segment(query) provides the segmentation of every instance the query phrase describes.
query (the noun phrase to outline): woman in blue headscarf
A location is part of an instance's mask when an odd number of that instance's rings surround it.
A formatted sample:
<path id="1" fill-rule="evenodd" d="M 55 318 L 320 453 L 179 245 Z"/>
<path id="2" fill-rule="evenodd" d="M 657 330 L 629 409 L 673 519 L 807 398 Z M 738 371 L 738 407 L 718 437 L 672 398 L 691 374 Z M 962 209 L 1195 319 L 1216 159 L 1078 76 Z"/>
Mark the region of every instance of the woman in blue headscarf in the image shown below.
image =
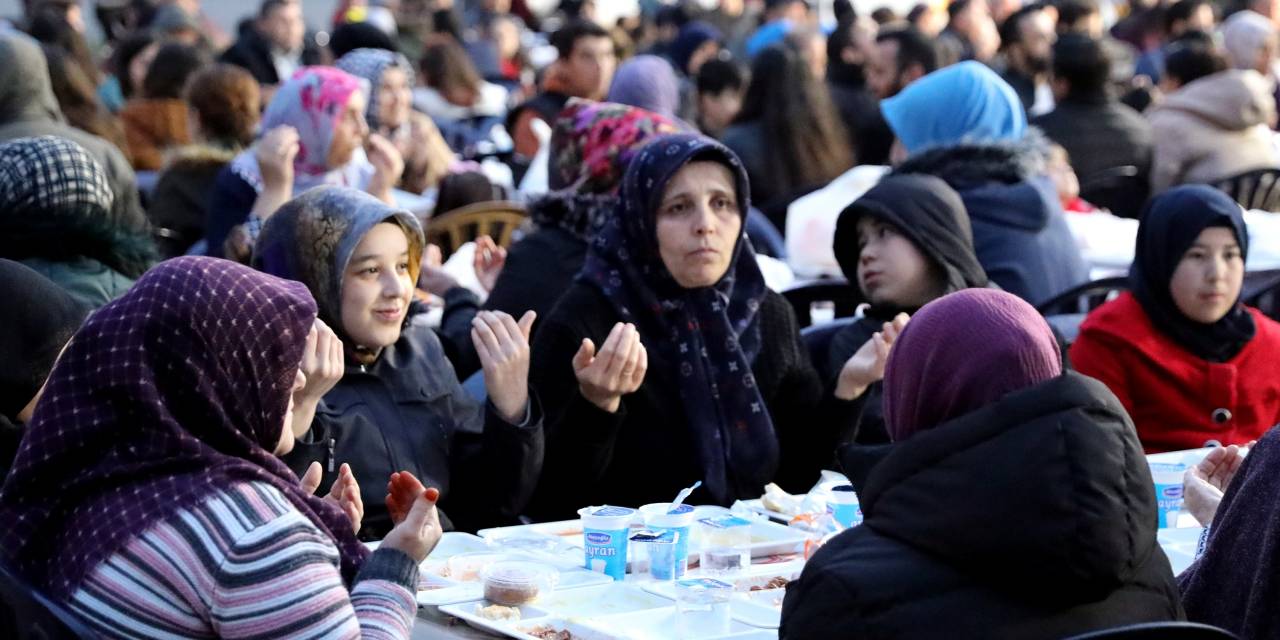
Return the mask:
<path id="1" fill-rule="evenodd" d="M 723 145 L 699 135 L 673 134 L 656 138 L 642 149 L 625 172 L 616 209 L 593 238 L 582 273 L 541 326 L 534 344 L 531 380 L 549 409 L 547 462 L 530 511 L 535 518 L 562 517 L 583 506 L 605 503 L 635 505 L 670 499 L 681 488 L 703 481 L 689 501 L 729 505 L 736 499 L 757 497 L 772 480 L 794 490 L 808 488 L 831 457 L 841 412 L 849 407 L 825 393 L 799 337 L 795 318 L 786 300 L 766 287 L 744 232 L 743 215 L 750 203 L 746 173 L 739 159 Z M 832 417 L 824 420 L 814 410 L 821 404 Z"/>
<path id="2" fill-rule="evenodd" d="M 1064 218 L 1054 187 L 1046 172 L 1047 142 L 1037 131 L 1028 129 L 1025 114 L 1015 91 L 987 66 L 971 61 L 940 69 L 914 82 L 896 96 L 883 101 L 880 110 L 897 138 L 892 155 L 896 173 L 921 173 L 939 176 L 960 194 L 971 219 L 976 253 L 992 282 L 1035 305 L 1089 279 L 1087 269 Z"/>

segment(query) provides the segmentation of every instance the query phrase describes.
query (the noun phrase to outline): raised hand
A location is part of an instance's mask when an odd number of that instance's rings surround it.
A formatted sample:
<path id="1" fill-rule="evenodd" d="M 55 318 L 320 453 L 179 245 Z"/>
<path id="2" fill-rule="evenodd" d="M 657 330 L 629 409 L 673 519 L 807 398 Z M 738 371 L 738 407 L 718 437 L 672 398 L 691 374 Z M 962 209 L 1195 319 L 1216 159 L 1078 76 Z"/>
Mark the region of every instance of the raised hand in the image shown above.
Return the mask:
<path id="1" fill-rule="evenodd" d="M 365 148 L 367 157 L 374 168 L 374 172 L 367 189 L 369 193 L 389 204 L 394 204 L 392 190 L 399 182 L 404 171 L 404 160 L 396 146 L 383 136 L 375 133 L 370 135 L 366 142 Z"/>
<path id="2" fill-rule="evenodd" d="M 1197 464 L 1188 469 L 1184 475 L 1184 506 L 1202 526 L 1207 526 L 1212 522 L 1224 494 L 1245 459 L 1240 446 L 1231 445 L 1213 449 Z"/>
<path id="3" fill-rule="evenodd" d="M 394 524 L 398 524 L 404 520 L 411 508 L 414 500 L 427 489 L 411 472 L 401 471 L 391 474 L 387 487 L 387 495 L 385 499 L 385 503 Z"/>
<path id="4" fill-rule="evenodd" d="M 613 413 L 618 410 L 622 396 L 636 391 L 642 383 L 647 369 L 647 352 L 640 340 L 638 331 L 633 324 L 616 323 L 597 354 L 594 343 L 589 339 L 584 339 L 572 362 L 582 396 L 606 412 Z"/>
<path id="5" fill-rule="evenodd" d="M 393 519 L 397 524 L 383 539 L 382 547 L 397 549 L 405 553 L 417 562 L 424 560 L 439 541 L 443 534 L 439 519 L 436 503 L 439 498 L 439 491 L 433 487 L 411 494 L 406 492 L 397 498 L 397 508 L 402 509 L 398 521 L 396 517 L 396 511 L 392 509 Z M 407 472 L 393 473 L 393 485 L 397 475 L 407 475 L 421 488 L 420 483 Z M 388 495 L 388 507 L 391 508 L 392 496 Z"/>
<path id="6" fill-rule="evenodd" d="M 319 402 L 341 379 L 345 370 L 345 364 L 342 342 L 324 322 L 317 318 L 307 336 L 300 368 L 306 379 L 305 386 L 294 393 L 294 410 L 293 427 L 295 437 L 302 437 L 309 429 Z"/>
<path id="7" fill-rule="evenodd" d="M 341 509 L 352 523 L 353 531 L 359 531 L 364 511 L 360 490 L 349 465 L 345 463 L 339 468 L 339 476 L 335 481 L 325 499 L 333 503 Z M 312 462 L 300 481 L 300 485 L 305 492 L 313 494 L 317 491 L 323 475 L 322 468 L 319 462 Z"/>
<path id="8" fill-rule="evenodd" d="M 447 291 L 458 285 L 457 281 L 443 269 L 443 257 L 440 248 L 433 244 L 428 244 L 423 252 L 420 264 L 420 273 L 418 281 L 418 287 L 438 297 L 443 297 Z"/>
<path id="9" fill-rule="evenodd" d="M 476 239 L 473 266 L 478 280 L 487 293 L 492 291 L 503 268 L 507 257 L 506 249 L 498 246 L 489 236 L 485 235 Z"/>
<path id="10" fill-rule="evenodd" d="M 503 419 L 514 424 L 523 418 L 528 401 L 528 376 L 530 355 L 529 335 L 537 313 L 527 311 L 518 323 L 508 314 L 496 311 L 480 311 L 473 320 L 471 336 L 481 363 L 489 400 Z"/>
<path id="11" fill-rule="evenodd" d="M 889 354 L 893 344 L 910 319 L 906 313 L 900 313 L 891 322 L 883 323 L 881 331 L 875 333 L 843 366 L 838 379 L 835 394 L 837 398 L 844 400 L 852 400 L 861 396 L 870 385 L 882 379 Z"/>
<path id="12" fill-rule="evenodd" d="M 294 162 L 300 150 L 300 140 L 297 130 L 287 124 L 270 129 L 255 145 L 255 155 L 263 181 L 263 190 L 268 192 L 285 191 L 291 193 L 294 180 Z"/>

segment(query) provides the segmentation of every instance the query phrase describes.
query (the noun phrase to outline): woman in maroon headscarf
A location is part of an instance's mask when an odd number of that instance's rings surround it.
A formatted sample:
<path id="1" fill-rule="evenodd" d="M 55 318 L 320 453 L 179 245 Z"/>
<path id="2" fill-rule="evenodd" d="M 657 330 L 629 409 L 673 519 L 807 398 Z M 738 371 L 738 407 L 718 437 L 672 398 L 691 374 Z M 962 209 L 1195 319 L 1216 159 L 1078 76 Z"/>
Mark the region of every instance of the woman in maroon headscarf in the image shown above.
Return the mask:
<path id="1" fill-rule="evenodd" d="M 0 495 L 0 563 L 68 607 L 92 627 L 109 636 L 408 638 L 416 612 L 417 567 L 442 536 L 434 502 L 439 493 L 397 473 L 387 504 L 397 524 L 372 554 L 355 539 L 361 508 L 348 470 L 331 500 L 312 496 L 277 456 L 293 448 L 291 394 L 306 383 L 299 366 L 306 348 L 313 348 L 317 307 L 306 287 L 223 260 L 189 257 L 170 260 L 150 270 L 124 295 L 93 314 L 59 357 Z"/>
<path id="2" fill-rule="evenodd" d="M 780 632 L 783 638 L 838 637 L 1058 638 L 1125 624 L 1183 617 L 1169 563 L 1156 543 L 1156 511 L 1152 481 L 1134 427 L 1115 396 L 1098 381 L 1062 369 L 1060 354 L 1048 325 L 1029 304 L 1008 293 L 986 289 L 969 289 L 939 298 L 923 307 L 900 334 L 889 356 L 884 382 L 884 418 L 893 445 L 879 445 L 878 454 L 856 446 L 844 459 L 865 516 L 864 524 L 841 534 L 820 549 L 786 593 Z"/>

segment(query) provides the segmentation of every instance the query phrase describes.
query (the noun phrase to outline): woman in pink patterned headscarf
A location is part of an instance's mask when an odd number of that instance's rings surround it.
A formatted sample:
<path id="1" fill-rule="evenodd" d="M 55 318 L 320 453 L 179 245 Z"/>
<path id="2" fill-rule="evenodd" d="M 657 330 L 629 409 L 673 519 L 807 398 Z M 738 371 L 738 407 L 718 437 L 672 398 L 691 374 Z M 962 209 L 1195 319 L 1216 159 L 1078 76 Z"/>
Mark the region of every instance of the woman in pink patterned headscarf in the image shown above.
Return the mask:
<path id="1" fill-rule="evenodd" d="M 211 196 L 207 234 L 209 255 L 224 256 L 224 244 L 234 228 L 247 222 L 248 237 L 255 236 L 254 230 L 284 202 L 313 187 L 325 185 L 355 187 L 392 204 L 392 190 L 403 172 L 403 159 L 393 145 L 381 135 L 371 134 L 364 116 L 369 92 L 366 82 L 332 67 L 304 67 L 278 88 L 262 116 L 262 137 L 249 149 L 239 154 L 215 181 Z"/>

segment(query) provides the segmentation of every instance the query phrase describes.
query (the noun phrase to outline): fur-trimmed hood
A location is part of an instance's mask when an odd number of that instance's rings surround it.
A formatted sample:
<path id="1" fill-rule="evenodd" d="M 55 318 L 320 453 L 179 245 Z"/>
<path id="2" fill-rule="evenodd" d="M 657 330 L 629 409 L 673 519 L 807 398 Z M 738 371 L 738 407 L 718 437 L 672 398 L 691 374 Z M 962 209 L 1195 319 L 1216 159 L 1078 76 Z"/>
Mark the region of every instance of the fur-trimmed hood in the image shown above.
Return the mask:
<path id="1" fill-rule="evenodd" d="M 928 174 L 940 178 L 961 194 L 970 218 L 999 225 L 1034 231 L 1042 229 L 1049 223 L 1051 214 L 1061 208 L 1054 188 L 1046 173 L 1049 142 L 1038 130 L 1028 129 L 1027 135 L 1016 141 L 969 142 L 927 149 L 913 155 L 893 170 L 893 174 Z"/>
<path id="2" fill-rule="evenodd" d="M 172 151 L 167 158 L 166 169 L 185 171 L 216 168 L 220 169 L 231 162 L 240 150 L 211 144 L 194 144 L 180 147 Z"/>

